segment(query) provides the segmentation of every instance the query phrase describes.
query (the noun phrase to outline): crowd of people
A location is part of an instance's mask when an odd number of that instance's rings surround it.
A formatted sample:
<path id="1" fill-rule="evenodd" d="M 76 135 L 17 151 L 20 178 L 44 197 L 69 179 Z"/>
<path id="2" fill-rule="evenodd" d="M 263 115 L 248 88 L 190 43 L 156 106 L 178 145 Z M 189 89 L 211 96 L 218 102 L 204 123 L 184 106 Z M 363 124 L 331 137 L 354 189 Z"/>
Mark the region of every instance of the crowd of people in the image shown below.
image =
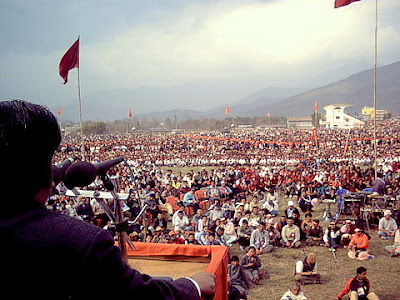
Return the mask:
<path id="1" fill-rule="evenodd" d="M 349 258 L 361 260 L 375 258 L 369 250 L 370 235 L 365 231 L 364 224 L 357 219 L 332 220 L 326 228 L 321 227 L 320 218 L 313 213 L 314 207 L 325 200 L 338 200 L 338 191 L 344 190 L 355 193 L 369 189 L 374 193 L 396 197 L 400 192 L 400 164 L 398 155 L 400 148 L 399 121 L 391 121 L 390 126 L 383 126 L 378 130 L 379 168 L 377 178 L 373 166 L 373 144 L 371 140 L 371 128 L 348 131 L 332 130 L 319 130 L 317 140 L 311 141 L 308 134 L 301 130 L 247 131 L 231 132 L 229 136 L 224 136 L 217 132 L 192 133 L 184 135 L 156 134 L 142 134 L 134 138 L 122 135 L 92 136 L 86 138 L 84 152 L 79 141 L 72 136 L 64 137 L 64 143 L 54 157 L 57 162 L 72 156 L 83 156 L 94 163 L 123 156 L 126 163 L 118 165 L 109 170 L 109 175 L 118 178 L 117 191 L 129 195 L 127 200 L 122 202 L 124 214 L 128 225 L 126 231 L 132 241 L 159 243 L 232 246 L 237 243 L 244 254 L 241 258 L 234 256 L 230 258 L 229 270 L 231 299 L 246 299 L 246 289 L 259 281 L 262 274 L 259 256 L 279 248 L 300 248 L 306 246 L 328 247 L 334 253 L 338 247 L 346 247 Z M 49 209 L 97 224 L 116 236 L 116 226 L 110 221 L 96 197 L 89 199 L 81 196 L 73 197 L 65 195 L 66 187 L 61 183 L 54 191 L 48 202 Z M 400 255 L 399 209 L 394 205 L 385 211 L 378 224 L 378 236 L 394 242 L 385 248 L 391 256 Z M 296 265 L 295 283 L 287 293 L 294 299 L 306 299 L 300 290 L 302 284 L 321 283 L 321 278 L 315 269 L 315 254 L 307 257 Z M 85 189 L 102 190 L 102 178 L 98 178 Z M 133 222 L 145 204 L 146 208 L 142 218 Z M 188 167 L 186 172 L 174 171 L 169 167 Z M 116 203 L 112 198 L 107 204 L 113 210 Z"/>
<path id="2" fill-rule="evenodd" d="M 126 231 L 132 241 L 159 243 L 232 246 L 237 243 L 243 252 L 243 258 L 231 257 L 230 262 L 231 299 L 246 299 L 246 289 L 260 280 L 261 261 L 259 256 L 279 248 L 298 248 L 306 246 L 319 246 L 326 247 L 335 252 L 338 247 L 347 247 L 349 257 L 360 260 L 375 258 L 369 250 L 369 236 L 361 223 L 348 219 L 342 223 L 332 220 L 327 228 L 322 228 L 319 217 L 313 214 L 314 207 L 323 201 L 337 199 L 337 190 L 346 189 L 353 192 L 359 192 L 369 188 L 380 194 L 390 194 L 395 197 L 400 191 L 399 163 L 394 160 L 381 166 L 378 178 L 374 177 L 374 169 L 370 166 L 361 166 L 349 161 L 306 160 L 290 166 L 278 166 L 268 167 L 247 165 L 219 166 L 211 169 L 204 167 L 195 172 L 191 170 L 184 173 L 146 164 L 140 167 L 130 164 L 119 164 L 110 170 L 109 174 L 118 178 L 117 192 L 129 194 L 128 200 L 123 202 L 124 214 L 129 225 Z M 50 209 L 97 224 L 110 232 L 115 237 L 117 233 L 115 224 L 109 221 L 102 206 L 96 198 L 88 199 L 82 196 L 72 197 L 64 195 L 66 189 L 61 183 L 54 191 L 48 203 Z M 379 224 L 379 235 L 384 239 L 394 240 L 394 244 L 386 247 L 393 257 L 400 253 L 400 234 L 397 228 L 399 221 L 399 212 L 393 206 L 391 210 L 386 210 Z M 310 271 L 297 271 L 294 279 L 297 284 L 321 283 L 320 275 L 313 270 L 311 274 L 303 274 Z M 102 179 L 98 178 L 85 189 L 102 190 Z M 137 223 L 132 223 L 146 203 L 147 207 L 144 215 Z M 316 258 L 308 257 L 300 264 L 309 265 Z M 116 202 L 112 199 L 107 202 L 113 211 Z M 291 293 L 298 291 L 295 284 Z"/>
<path id="3" fill-rule="evenodd" d="M 228 134 L 217 131 L 205 132 L 193 132 L 177 135 L 165 133 L 147 133 L 131 135 L 92 135 L 84 138 L 84 158 L 89 161 L 104 160 L 122 155 L 134 166 L 139 167 L 152 165 L 159 166 L 219 166 L 248 165 L 257 166 L 294 165 L 302 161 L 316 158 L 323 161 L 338 162 L 342 161 L 364 165 L 370 165 L 374 159 L 374 153 L 372 140 L 374 135 L 373 128 L 367 126 L 363 129 L 345 130 L 318 129 L 315 140 L 311 141 L 312 131 L 293 129 L 256 130 L 256 129 L 232 131 Z M 393 161 L 398 161 L 398 154 L 400 147 L 399 131 L 400 121 L 388 121 L 377 126 L 377 138 L 379 163 L 386 169 L 390 166 Z M 74 153 L 82 154 L 82 144 L 79 136 L 68 134 L 63 137 L 63 143 L 55 157 L 55 161 L 60 161 Z"/>

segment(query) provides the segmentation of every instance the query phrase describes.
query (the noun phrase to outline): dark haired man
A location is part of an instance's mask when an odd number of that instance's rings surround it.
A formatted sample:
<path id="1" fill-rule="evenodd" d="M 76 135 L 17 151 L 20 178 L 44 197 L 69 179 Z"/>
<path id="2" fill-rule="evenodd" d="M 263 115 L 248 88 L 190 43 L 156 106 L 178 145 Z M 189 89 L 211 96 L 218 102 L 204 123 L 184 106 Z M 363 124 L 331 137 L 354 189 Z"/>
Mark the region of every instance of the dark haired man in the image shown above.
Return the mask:
<path id="1" fill-rule="evenodd" d="M 67 216 L 49 211 L 44 206 L 52 186 L 52 158 L 61 141 L 60 130 L 55 116 L 47 109 L 41 106 L 19 100 L 0 102 L 0 164 L 2 168 L 0 179 L 2 209 L 0 211 L 0 232 L 3 244 L 0 254 L 4 259 L 2 270 L 7 275 L 2 280 L 3 291 L 8 291 L 12 299 L 139 299 L 147 297 L 149 299 L 200 299 L 200 294 L 205 295 L 213 294 L 215 289 L 215 279 L 213 275 L 204 272 L 193 275 L 191 279 L 179 279 L 172 282 L 157 280 L 133 270 L 122 260 L 119 248 L 114 245 L 114 240 L 108 232 L 98 227 Z M 99 281 L 105 273 L 109 279 L 107 285 L 99 285 Z M 76 282 L 85 283 L 68 285 L 62 284 L 72 279 Z M 29 280 L 21 281 L 21 273 Z M 55 262 L 63 260 L 62 268 Z M 23 190 L 20 189 L 23 175 Z M 21 191 L 16 196 L 15 191 Z"/>
<path id="2" fill-rule="evenodd" d="M 367 300 L 365 299 L 372 300 L 379 300 L 379 298 L 374 292 L 370 292 L 370 281 L 366 278 L 367 269 L 363 267 L 358 267 L 356 270 L 356 276 L 349 279 L 346 283 L 344 287 L 336 299 L 341 299 L 347 294 L 349 294 L 350 300 Z"/>

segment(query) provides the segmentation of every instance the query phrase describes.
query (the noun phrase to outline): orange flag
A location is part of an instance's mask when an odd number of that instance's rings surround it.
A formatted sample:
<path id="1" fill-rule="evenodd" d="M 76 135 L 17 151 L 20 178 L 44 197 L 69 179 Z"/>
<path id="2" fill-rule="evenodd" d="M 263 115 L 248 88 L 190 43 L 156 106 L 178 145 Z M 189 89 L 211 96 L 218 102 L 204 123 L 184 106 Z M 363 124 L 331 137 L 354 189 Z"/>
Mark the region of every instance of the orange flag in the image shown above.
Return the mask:
<path id="1" fill-rule="evenodd" d="M 59 109 L 58 107 L 57 113 L 58 115 L 62 115 L 62 111 L 61 106 Z"/>
<path id="2" fill-rule="evenodd" d="M 230 112 L 230 109 L 227 105 L 225 108 L 225 115 L 227 115 L 228 116 Z"/>

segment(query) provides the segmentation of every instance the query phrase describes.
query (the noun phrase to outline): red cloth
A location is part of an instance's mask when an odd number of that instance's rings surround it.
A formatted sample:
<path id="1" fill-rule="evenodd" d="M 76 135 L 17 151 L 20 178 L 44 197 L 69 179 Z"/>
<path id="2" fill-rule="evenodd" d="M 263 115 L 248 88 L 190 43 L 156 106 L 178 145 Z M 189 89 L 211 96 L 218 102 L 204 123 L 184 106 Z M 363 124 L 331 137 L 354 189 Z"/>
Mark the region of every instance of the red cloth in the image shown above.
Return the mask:
<path id="1" fill-rule="evenodd" d="M 351 4 L 351 3 L 357 1 L 361 1 L 359 0 L 335 0 L 335 8 L 336 8 L 344 6 Z"/>
<path id="2" fill-rule="evenodd" d="M 217 300 L 227 300 L 228 283 L 227 276 L 228 272 L 227 268 L 228 262 L 228 248 L 224 246 L 211 246 L 189 245 L 169 244 L 143 243 L 138 242 L 134 243 L 136 250 L 132 250 L 127 246 L 127 252 L 128 256 L 172 256 L 177 255 L 192 256 L 211 257 L 211 260 L 204 271 L 214 274 L 216 277 L 216 292 L 213 299 Z"/>
<path id="3" fill-rule="evenodd" d="M 79 68 L 79 37 L 78 39 L 69 49 L 62 58 L 59 65 L 59 72 L 60 76 L 64 79 L 64 84 L 66 84 L 68 80 L 68 71 L 74 68 Z"/>

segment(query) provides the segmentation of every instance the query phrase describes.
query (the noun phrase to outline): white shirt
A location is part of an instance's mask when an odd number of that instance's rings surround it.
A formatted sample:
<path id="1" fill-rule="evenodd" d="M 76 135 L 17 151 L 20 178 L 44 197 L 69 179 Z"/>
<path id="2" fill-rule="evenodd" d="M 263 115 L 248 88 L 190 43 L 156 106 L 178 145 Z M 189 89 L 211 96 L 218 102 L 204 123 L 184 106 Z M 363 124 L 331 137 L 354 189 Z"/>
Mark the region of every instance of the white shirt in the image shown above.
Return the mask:
<path id="1" fill-rule="evenodd" d="M 304 292 L 300 292 L 298 296 L 294 295 L 290 290 L 288 291 L 282 296 L 281 300 L 307 300 L 307 299 L 303 293 Z"/>
<path id="2" fill-rule="evenodd" d="M 398 227 L 395 220 L 392 218 L 391 218 L 388 220 L 387 221 L 385 217 L 382 217 L 379 222 L 379 229 L 383 229 L 386 230 L 390 232 L 394 232 Z"/>

